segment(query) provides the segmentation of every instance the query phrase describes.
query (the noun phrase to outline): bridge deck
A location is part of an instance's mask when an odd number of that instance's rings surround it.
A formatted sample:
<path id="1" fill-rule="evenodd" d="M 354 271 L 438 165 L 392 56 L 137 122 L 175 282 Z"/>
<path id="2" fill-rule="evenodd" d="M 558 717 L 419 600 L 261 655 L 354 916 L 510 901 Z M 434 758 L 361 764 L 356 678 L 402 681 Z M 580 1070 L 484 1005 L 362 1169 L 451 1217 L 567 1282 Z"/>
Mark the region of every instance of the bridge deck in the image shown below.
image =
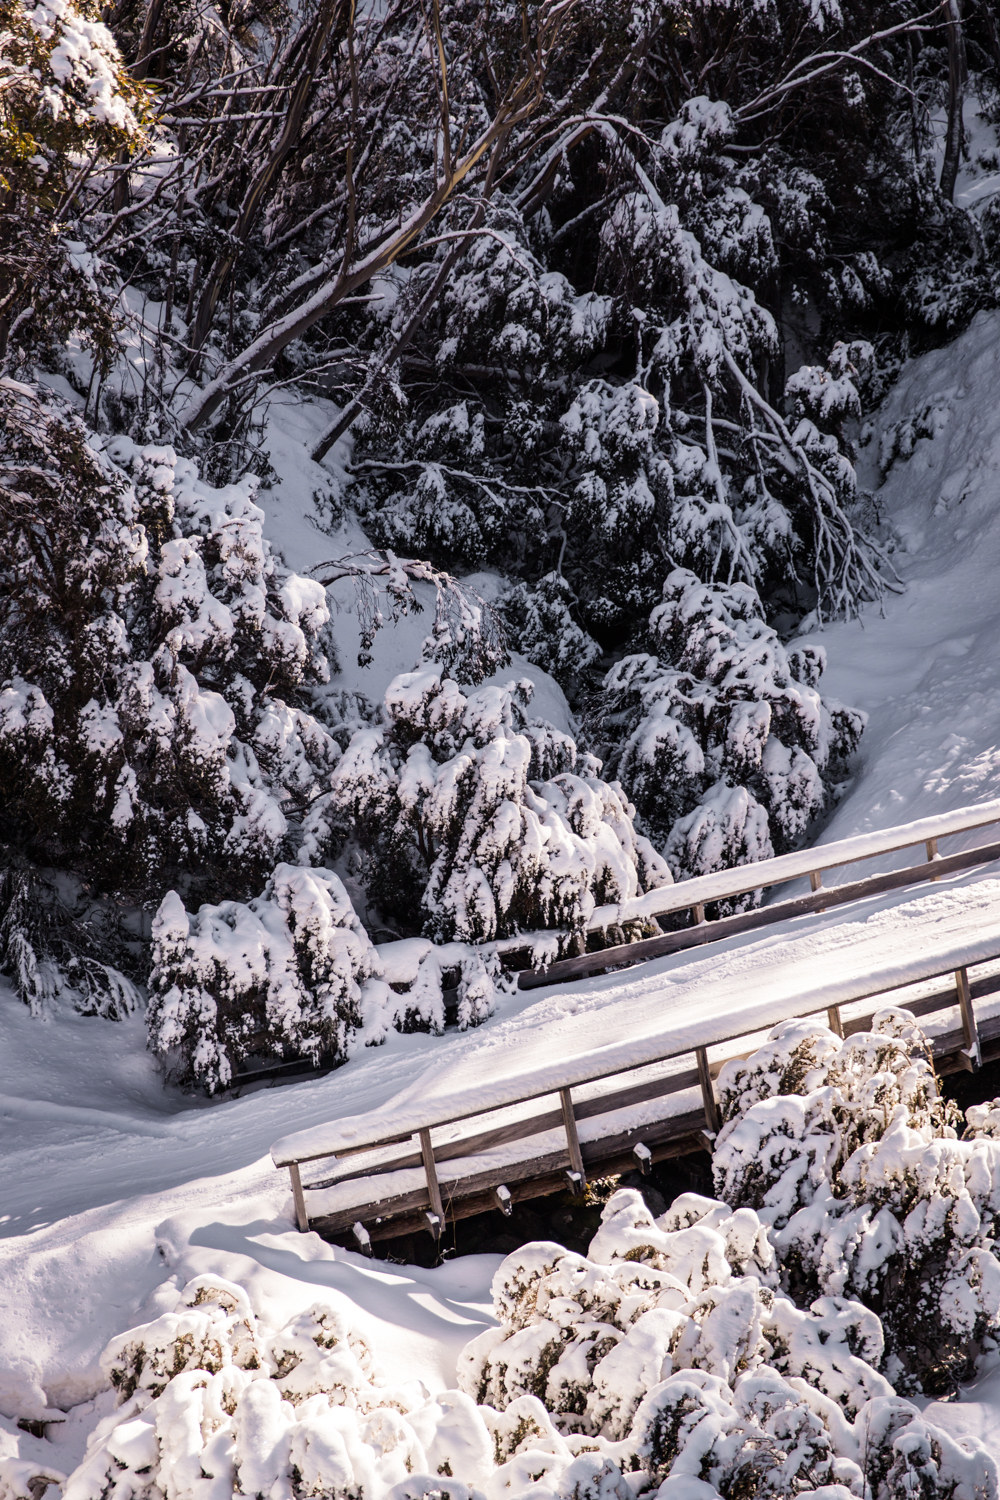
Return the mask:
<path id="1" fill-rule="evenodd" d="M 943 884 L 914 899 L 881 911 L 864 902 L 848 914 L 784 923 L 766 936 L 666 959 L 549 995 L 511 1018 L 443 1046 L 438 1060 L 382 1109 L 288 1136 L 271 1148 L 275 1164 L 290 1169 L 300 1225 L 334 1237 L 353 1232 L 359 1244 L 424 1227 L 439 1234 L 447 1220 L 545 1193 L 701 1147 L 718 1124 L 713 1079 L 726 1056 L 744 1055 L 762 1033 L 784 1018 L 818 1012 L 844 1032 L 864 1029 L 878 1003 L 898 1003 L 931 1020 L 939 1067 L 973 1067 L 1000 1052 L 1000 981 L 1000 881 L 988 879 L 957 887 Z M 303 1188 L 299 1165 L 323 1159 L 326 1166 Z"/>

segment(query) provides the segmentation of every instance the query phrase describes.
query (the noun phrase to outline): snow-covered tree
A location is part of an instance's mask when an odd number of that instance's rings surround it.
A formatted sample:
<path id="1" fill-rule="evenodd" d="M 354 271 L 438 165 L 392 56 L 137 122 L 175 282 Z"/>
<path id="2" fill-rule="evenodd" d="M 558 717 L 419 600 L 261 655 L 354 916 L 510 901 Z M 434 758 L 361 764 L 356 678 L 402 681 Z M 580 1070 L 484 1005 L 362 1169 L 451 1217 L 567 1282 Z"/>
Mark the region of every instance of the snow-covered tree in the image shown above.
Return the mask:
<path id="1" fill-rule="evenodd" d="M 827 805 L 831 783 L 857 745 L 866 716 L 820 696 L 816 687 L 826 662 L 824 648 L 807 638 L 787 650 L 761 616 L 759 597 L 747 584 L 701 584 L 693 574 L 680 568 L 667 576 L 662 601 L 649 617 L 647 653 L 625 656 L 606 676 L 593 729 L 612 773 L 617 775 L 656 845 L 661 848 L 677 879 L 783 853 L 800 842 L 813 818 Z"/>
<path id="2" fill-rule="evenodd" d="M 387 918 L 441 941 L 483 942 L 517 932 L 545 928 L 561 929 L 566 941 L 581 930 L 596 905 L 621 899 L 670 881 L 669 871 L 647 840 L 634 831 L 631 807 L 617 786 L 600 780 L 591 757 L 579 758 L 572 738 L 526 713 L 533 686 L 527 681 L 466 691 L 435 664 L 395 677 L 385 694 L 384 723 L 357 731 L 336 768 L 330 794 L 317 804 L 314 820 L 345 831 L 365 854 L 367 892 Z"/>
<path id="3" fill-rule="evenodd" d="M 296 1057 L 343 1061 L 352 1035 L 361 1025 L 362 986 L 381 966 L 339 878 L 330 871 L 278 864 L 261 896 L 246 905 L 233 901 L 203 906 L 191 917 L 174 891 L 168 894 L 154 920 L 148 1023 L 150 1044 L 180 1081 L 202 1084 L 211 1092 L 230 1083 L 237 1068 L 251 1058 Z"/>
<path id="4" fill-rule="evenodd" d="M 114 925 L 122 906 L 158 902 L 168 885 L 179 882 L 185 896 L 248 895 L 301 839 L 300 812 L 328 782 L 341 747 L 307 708 L 307 685 L 329 674 L 321 640 L 329 615 L 322 586 L 283 570 L 265 542 L 252 478 L 218 491 L 200 481 L 196 466 L 168 448 L 139 448 L 123 437 L 100 444 L 74 414 L 8 378 L 0 384 L 0 797 L 6 849 L 4 953 L 24 997 L 34 1003 L 63 988 L 83 994 L 91 1009 L 101 988 L 115 998 L 117 982 L 99 962 L 68 967 L 58 942 L 73 948 L 72 921 L 84 932 Z M 33 936 L 17 915 L 42 907 Z M 73 880 L 55 896 L 51 871 L 62 871 Z"/>

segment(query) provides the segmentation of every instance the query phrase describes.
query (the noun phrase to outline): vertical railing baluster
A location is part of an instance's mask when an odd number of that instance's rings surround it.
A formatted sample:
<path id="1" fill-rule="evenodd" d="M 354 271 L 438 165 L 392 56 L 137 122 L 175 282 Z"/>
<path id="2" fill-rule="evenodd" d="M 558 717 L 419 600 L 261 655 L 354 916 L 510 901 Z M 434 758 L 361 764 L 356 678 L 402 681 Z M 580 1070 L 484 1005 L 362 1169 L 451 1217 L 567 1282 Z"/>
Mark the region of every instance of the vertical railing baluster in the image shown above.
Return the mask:
<path id="1" fill-rule="evenodd" d="M 309 1223 L 298 1162 L 291 1162 L 289 1166 L 289 1171 L 298 1227 L 299 1231 L 304 1233 L 309 1231 Z"/>
<path id="2" fill-rule="evenodd" d="M 561 1105 L 570 1161 L 570 1184 L 575 1192 L 582 1194 L 586 1185 L 586 1178 L 578 1134 L 570 1087 L 559 1090 Z"/>
<path id="3" fill-rule="evenodd" d="M 419 1136 L 422 1156 L 431 1208 L 430 1212 L 427 1216 L 428 1225 L 435 1240 L 440 1239 L 444 1226 L 444 1213 L 429 1128 L 424 1128 L 419 1130 Z"/>
<path id="4" fill-rule="evenodd" d="M 962 1050 L 963 1064 L 969 1071 L 976 1071 L 981 1065 L 981 1049 L 978 1028 L 973 1008 L 967 968 L 963 966 L 955 972 L 955 977 L 966 1047 Z"/>
<path id="5" fill-rule="evenodd" d="M 708 1130 L 711 1134 L 717 1134 L 720 1127 L 720 1121 L 716 1096 L 705 1047 L 695 1048 L 698 1073 Z"/>

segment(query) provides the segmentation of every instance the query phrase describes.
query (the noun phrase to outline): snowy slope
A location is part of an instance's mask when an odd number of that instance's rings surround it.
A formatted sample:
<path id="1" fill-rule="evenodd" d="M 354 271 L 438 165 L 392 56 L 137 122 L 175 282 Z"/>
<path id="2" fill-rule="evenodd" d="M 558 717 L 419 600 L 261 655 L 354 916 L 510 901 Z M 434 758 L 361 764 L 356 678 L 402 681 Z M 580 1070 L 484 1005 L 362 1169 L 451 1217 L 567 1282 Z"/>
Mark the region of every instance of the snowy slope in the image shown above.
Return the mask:
<path id="1" fill-rule="evenodd" d="M 881 435 L 896 425 L 924 415 L 923 426 L 937 436 L 916 436 L 910 459 L 897 458 L 878 494 L 878 502 L 901 539 L 894 561 L 907 589 L 901 596 L 887 596 L 882 613 L 870 606 L 859 621 L 829 625 L 820 636 L 830 660 L 823 690 L 867 711 L 871 717 L 860 747 L 858 774 L 824 831 L 822 843 L 994 798 L 1000 790 L 1000 591 L 997 586 L 1000 569 L 1000 312 L 980 313 L 967 332 L 953 344 L 908 363 L 878 418 L 874 438 L 862 452 L 861 483 L 874 490 L 879 484 L 878 455 Z M 962 847 L 958 838 L 947 849 Z"/>
<path id="2" fill-rule="evenodd" d="M 96 1358 L 112 1333 L 135 1322 L 146 1298 L 184 1261 L 184 1277 L 215 1268 L 234 1280 L 256 1279 L 256 1261 L 284 1268 L 296 1285 L 337 1285 L 346 1272 L 312 1268 L 317 1257 L 327 1266 L 365 1268 L 368 1264 L 293 1231 L 287 1173 L 275 1171 L 267 1151 L 274 1140 L 294 1130 L 375 1110 L 412 1088 L 424 1068 L 457 1087 L 497 1074 L 507 1053 L 552 1060 L 555 1037 L 568 1046 L 616 1045 L 627 1011 L 639 1040 L 671 1023 L 664 1002 L 669 992 L 710 995 L 717 984 L 736 985 L 757 1024 L 766 1024 L 775 1005 L 774 980 L 796 953 L 816 984 L 832 979 L 866 927 L 898 962 L 915 958 L 914 924 L 918 910 L 937 921 L 943 941 L 996 949 L 1000 940 L 998 881 L 965 876 L 917 900 L 883 898 L 846 910 L 778 925 L 765 935 L 732 940 L 695 959 L 680 953 L 634 970 L 544 992 L 520 992 L 478 1031 L 448 1039 L 392 1034 L 383 1048 L 366 1050 L 329 1076 L 212 1105 L 166 1094 L 141 1048 L 138 1020 L 117 1025 L 63 1014 L 48 1023 L 35 1023 L 8 989 L 0 993 L 6 1093 L 0 1111 L 4 1182 L 0 1274 L 0 1411 L 26 1415 L 91 1398 L 100 1385 Z M 483 1307 L 455 1314 L 445 1292 L 421 1291 L 423 1272 L 404 1272 L 403 1311 L 386 1306 L 387 1323 L 426 1338 L 426 1312 L 440 1345 L 434 1359 L 419 1339 L 413 1357 L 444 1386 L 459 1343 L 455 1317 L 486 1318 Z M 241 1257 L 227 1270 L 200 1252 Z M 413 1300 L 421 1307 L 416 1332 L 406 1310 Z M 787 989 L 778 998 L 783 1013 L 796 1006 Z M 487 1267 L 475 1283 L 485 1296 Z"/>

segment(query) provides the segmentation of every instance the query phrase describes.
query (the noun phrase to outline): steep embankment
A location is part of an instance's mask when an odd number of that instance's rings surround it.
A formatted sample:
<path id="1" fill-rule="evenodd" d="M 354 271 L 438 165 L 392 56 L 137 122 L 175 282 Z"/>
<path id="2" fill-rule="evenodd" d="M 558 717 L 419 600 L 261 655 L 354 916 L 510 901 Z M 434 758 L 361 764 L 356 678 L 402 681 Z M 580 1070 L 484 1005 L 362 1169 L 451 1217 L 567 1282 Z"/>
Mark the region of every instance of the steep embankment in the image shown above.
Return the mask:
<path id="1" fill-rule="evenodd" d="M 823 689 L 870 714 L 853 782 L 822 834 L 822 842 L 874 830 L 995 797 L 1000 793 L 1000 408 L 1000 312 L 981 313 L 958 341 L 909 363 L 874 424 L 874 434 L 861 455 L 860 475 L 898 541 L 894 561 L 906 588 L 901 595 L 887 595 L 883 609 L 868 608 L 860 620 L 828 626 L 821 635 L 830 661 Z M 880 486 L 879 456 L 899 452 Z"/>

